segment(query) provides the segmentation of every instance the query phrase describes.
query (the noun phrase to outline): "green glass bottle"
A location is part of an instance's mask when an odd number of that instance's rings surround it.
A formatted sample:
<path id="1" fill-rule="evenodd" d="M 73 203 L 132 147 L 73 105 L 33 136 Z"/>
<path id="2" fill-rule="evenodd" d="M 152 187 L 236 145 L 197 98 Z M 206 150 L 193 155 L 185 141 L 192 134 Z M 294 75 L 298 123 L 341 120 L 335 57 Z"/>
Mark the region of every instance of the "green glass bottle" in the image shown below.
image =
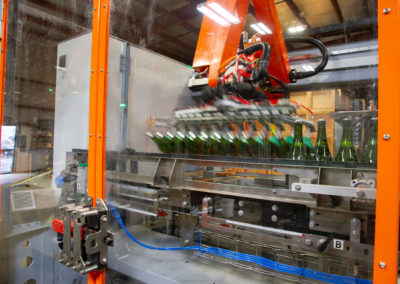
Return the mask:
<path id="1" fill-rule="evenodd" d="M 296 120 L 295 125 L 295 129 L 293 143 L 290 150 L 288 157 L 288 159 L 293 160 L 305 160 L 307 159 L 307 155 L 306 150 L 303 139 L 302 126 L 301 122 L 300 120 Z"/>
<path id="2" fill-rule="evenodd" d="M 162 142 L 163 136 L 161 133 L 157 132 L 156 132 L 154 136 L 152 133 L 147 132 L 147 134 L 156 144 L 159 150 L 164 153 L 166 152 L 164 145 Z"/>
<path id="3" fill-rule="evenodd" d="M 184 149 L 185 154 L 189 154 L 189 155 L 193 154 L 195 150 L 194 149 L 194 141 L 195 137 L 194 133 L 188 130 L 186 130 L 185 133 L 184 143 L 185 151 Z"/>
<path id="4" fill-rule="evenodd" d="M 343 133 L 341 143 L 338 151 L 336 155 L 335 161 L 340 162 L 357 162 L 358 160 L 352 138 L 352 129 L 351 120 L 347 118 L 343 119 Z"/>
<path id="5" fill-rule="evenodd" d="M 310 128 L 307 128 L 306 135 L 303 137 L 303 141 L 306 148 L 307 158 L 307 159 L 312 160 L 314 159 L 314 148 L 312 144 L 311 137 L 311 133 Z"/>
<path id="6" fill-rule="evenodd" d="M 206 155 L 211 155 L 212 153 L 212 139 L 205 129 L 202 129 L 199 134 L 198 137 L 203 141 L 202 145 L 201 154 Z"/>
<path id="7" fill-rule="evenodd" d="M 165 146 L 166 150 L 166 153 L 174 153 L 175 149 L 174 142 L 174 135 L 173 135 L 168 131 L 167 131 L 162 140 L 162 142 Z"/>
<path id="8" fill-rule="evenodd" d="M 237 132 L 234 138 L 235 150 L 235 155 L 237 156 L 244 157 L 249 156 L 249 148 L 248 135 L 246 131 L 242 130 L 241 133 L 239 133 Z"/>
<path id="9" fill-rule="evenodd" d="M 183 154 L 185 150 L 185 146 L 184 143 L 185 137 L 181 131 L 177 131 L 173 137 L 174 151 L 175 154 Z"/>
<path id="10" fill-rule="evenodd" d="M 223 131 L 223 133 L 219 135 L 221 136 L 218 144 L 217 142 L 216 149 L 216 155 L 223 156 L 234 156 L 235 154 L 235 149 L 234 138 L 233 134 L 229 131 Z"/>
<path id="11" fill-rule="evenodd" d="M 249 153 L 251 157 L 259 158 L 263 157 L 264 153 L 264 136 L 262 132 L 255 129 L 253 129 L 253 135 L 252 135 L 248 138 L 249 148 Z"/>
<path id="12" fill-rule="evenodd" d="M 366 149 L 363 156 L 362 161 L 362 162 L 372 164 L 376 164 L 377 162 L 377 139 L 378 119 L 375 117 L 370 119 L 369 135 Z"/>
<path id="13" fill-rule="evenodd" d="M 277 151 L 277 156 L 280 158 L 287 158 L 291 148 L 291 145 L 286 138 L 288 138 L 289 137 L 284 138 L 282 134 L 280 129 L 277 129 L 275 132 L 276 139 L 278 140 L 279 145 L 277 149 L 274 149 L 274 151 Z"/>
<path id="14" fill-rule="evenodd" d="M 314 155 L 313 159 L 317 161 L 332 161 L 332 156 L 330 152 L 327 140 L 326 131 L 326 121 L 323 119 L 319 119 L 318 122 L 318 128 L 317 137 L 314 149 Z"/>

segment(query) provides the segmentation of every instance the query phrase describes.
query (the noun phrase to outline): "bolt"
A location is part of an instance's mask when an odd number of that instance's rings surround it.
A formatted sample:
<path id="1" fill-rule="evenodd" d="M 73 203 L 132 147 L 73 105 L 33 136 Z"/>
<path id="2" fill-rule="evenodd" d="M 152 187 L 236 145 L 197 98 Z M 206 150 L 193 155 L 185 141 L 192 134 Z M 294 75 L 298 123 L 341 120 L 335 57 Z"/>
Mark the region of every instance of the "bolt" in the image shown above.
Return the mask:
<path id="1" fill-rule="evenodd" d="M 312 244 L 312 240 L 311 239 L 307 239 L 306 238 L 305 243 L 307 246 L 311 246 Z"/>
<path id="2" fill-rule="evenodd" d="M 379 267 L 383 269 L 386 268 L 386 263 L 382 261 L 379 262 Z"/>
<path id="3" fill-rule="evenodd" d="M 244 215 L 244 211 L 243 210 L 239 210 L 238 213 L 239 216 L 243 216 Z"/>
<path id="4" fill-rule="evenodd" d="M 385 15 L 390 13 L 391 9 L 392 8 L 387 8 L 383 9 L 383 14 L 385 14 Z"/>
<path id="5" fill-rule="evenodd" d="M 296 185 L 295 188 L 295 190 L 300 191 L 301 190 L 301 186 L 300 185 Z"/>
<path id="6" fill-rule="evenodd" d="M 91 137 L 94 135 L 90 134 L 88 135 Z"/>
<path id="7" fill-rule="evenodd" d="M 94 8 L 95 12 L 97 9 L 98 8 Z"/>
<path id="8" fill-rule="evenodd" d="M 273 194 L 277 194 L 277 190 L 275 189 L 273 189 L 272 192 Z"/>
<path id="9" fill-rule="evenodd" d="M 351 234 L 352 234 L 353 237 L 358 237 L 359 235 L 357 231 L 356 230 L 352 230 Z"/>
<path id="10" fill-rule="evenodd" d="M 91 72 L 94 73 L 94 69 L 92 69 Z"/>
<path id="11" fill-rule="evenodd" d="M 315 210 L 310 210 L 309 215 L 311 216 L 309 217 L 314 217 L 316 214 Z"/>
<path id="12" fill-rule="evenodd" d="M 273 168 L 272 171 L 277 172 L 277 168 Z"/>
<path id="13" fill-rule="evenodd" d="M 188 205 L 188 202 L 187 201 L 183 201 L 182 204 L 182 206 L 184 206 Z"/>
<path id="14" fill-rule="evenodd" d="M 240 200 L 238 203 L 239 206 L 242 207 L 244 206 L 244 201 Z"/>
<path id="15" fill-rule="evenodd" d="M 99 135 L 98 138 L 101 138 L 101 135 Z"/>
<path id="16" fill-rule="evenodd" d="M 315 226 L 315 222 L 314 221 L 310 221 L 309 224 L 309 228 L 314 228 Z"/>
<path id="17" fill-rule="evenodd" d="M 384 140 L 389 140 L 390 139 L 390 135 L 388 134 L 384 134 L 383 137 Z"/>
<path id="18" fill-rule="evenodd" d="M 273 206 L 272 204 L 272 210 L 273 212 L 277 212 L 279 208 L 278 206 L 274 204 Z"/>
<path id="19" fill-rule="evenodd" d="M 356 195 L 359 197 L 364 197 L 365 196 L 365 192 L 361 190 L 357 190 Z"/>
<path id="20" fill-rule="evenodd" d="M 103 263 L 107 263 L 107 259 L 104 257 L 103 256 L 102 261 Z"/>
<path id="21" fill-rule="evenodd" d="M 184 242 L 185 245 L 189 244 L 190 241 L 187 239 L 185 239 Z"/>
<path id="22" fill-rule="evenodd" d="M 272 215 L 271 218 L 272 222 L 277 222 L 278 221 L 278 217 L 276 215 Z"/>
<path id="23" fill-rule="evenodd" d="M 101 72 L 103 72 L 103 69 L 100 69 Z"/>

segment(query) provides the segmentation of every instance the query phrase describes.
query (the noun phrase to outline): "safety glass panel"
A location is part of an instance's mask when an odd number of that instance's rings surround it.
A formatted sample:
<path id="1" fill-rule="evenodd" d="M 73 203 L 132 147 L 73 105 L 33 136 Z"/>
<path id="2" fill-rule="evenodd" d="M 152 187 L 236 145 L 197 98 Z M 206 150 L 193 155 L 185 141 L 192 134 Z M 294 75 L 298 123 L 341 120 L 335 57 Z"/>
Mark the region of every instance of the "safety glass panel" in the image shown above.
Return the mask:
<path id="1" fill-rule="evenodd" d="M 372 274 L 375 215 L 377 142 L 377 80 L 378 54 L 376 1 L 274 1 L 264 0 L 242 1 L 137 1 L 111 0 L 108 67 L 106 174 L 106 202 L 110 211 L 111 228 L 115 235 L 114 247 L 109 248 L 107 278 L 109 283 L 116 279 L 153 283 L 236 282 L 255 283 L 316 283 L 330 281 L 339 283 L 360 281 L 371 282 Z"/>
<path id="2" fill-rule="evenodd" d="M 64 232 L 62 226 L 63 219 L 58 209 L 62 204 L 74 202 L 78 204 L 86 197 L 87 179 L 88 132 L 91 50 L 91 36 L 93 1 L 62 1 L 10 0 L 9 4 L 4 104 L 4 123 L 1 129 L 1 202 L 0 275 L 3 283 L 83 283 L 87 278 L 64 265 L 76 264 L 78 258 L 71 253 L 70 247 L 65 246 L 63 251 Z M 61 227 L 53 226 L 58 223 Z"/>

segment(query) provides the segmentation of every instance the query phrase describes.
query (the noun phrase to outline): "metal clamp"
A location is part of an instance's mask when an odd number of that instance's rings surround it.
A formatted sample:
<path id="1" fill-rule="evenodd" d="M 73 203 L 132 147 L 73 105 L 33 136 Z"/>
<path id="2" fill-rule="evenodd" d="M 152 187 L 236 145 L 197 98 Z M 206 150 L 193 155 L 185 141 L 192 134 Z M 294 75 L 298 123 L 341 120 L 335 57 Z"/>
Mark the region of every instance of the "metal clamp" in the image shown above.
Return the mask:
<path id="1" fill-rule="evenodd" d="M 98 270 L 102 270 L 107 266 L 108 246 L 113 246 L 113 234 L 108 231 L 108 209 L 102 199 L 96 199 L 96 207 L 92 207 L 87 205 L 77 205 L 71 204 L 61 206 L 59 209 L 61 220 L 57 219 L 53 221 L 53 228 L 58 234 L 59 245 L 62 250 L 59 257 L 59 261 L 63 264 L 83 274 Z"/>

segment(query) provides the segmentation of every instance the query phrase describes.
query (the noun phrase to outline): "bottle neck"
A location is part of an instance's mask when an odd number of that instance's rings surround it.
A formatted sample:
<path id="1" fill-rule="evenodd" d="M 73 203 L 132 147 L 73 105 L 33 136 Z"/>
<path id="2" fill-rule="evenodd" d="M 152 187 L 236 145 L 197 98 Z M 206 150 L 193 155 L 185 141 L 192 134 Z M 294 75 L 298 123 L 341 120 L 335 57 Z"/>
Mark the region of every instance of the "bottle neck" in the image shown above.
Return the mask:
<path id="1" fill-rule="evenodd" d="M 322 141 L 327 139 L 326 134 L 326 124 L 323 120 L 323 122 L 318 122 L 318 126 L 317 141 Z"/>
<path id="2" fill-rule="evenodd" d="M 342 141 L 352 141 L 352 130 L 351 121 L 349 120 L 345 120 L 343 124 L 343 132 Z"/>
<path id="3" fill-rule="evenodd" d="M 371 129 L 370 127 L 369 135 L 370 135 L 368 144 L 372 144 L 372 145 L 376 143 L 377 139 L 378 122 L 376 119 L 374 120 L 372 120 Z"/>
<path id="4" fill-rule="evenodd" d="M 302 125 L 300 123 L 296 123 L 295 127 L 294 136 L 294 141 L 303 141 Z"/>

